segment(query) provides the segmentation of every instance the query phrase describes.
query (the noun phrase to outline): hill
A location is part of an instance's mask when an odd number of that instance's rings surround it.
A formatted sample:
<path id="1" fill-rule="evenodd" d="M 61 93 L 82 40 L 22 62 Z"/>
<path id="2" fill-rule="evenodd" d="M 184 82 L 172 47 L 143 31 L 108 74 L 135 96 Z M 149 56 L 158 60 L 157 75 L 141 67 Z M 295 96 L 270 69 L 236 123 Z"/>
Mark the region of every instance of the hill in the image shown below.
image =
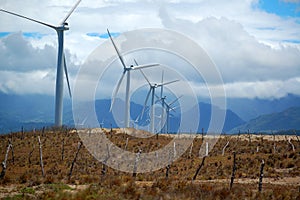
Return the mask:
<path id="1" fill-rule="evenodd" d="M 42 128 L 44 126 L 53 126 L 54 122 L 54 99 L 52 96 L 40 95 L 17 95 L 0 93 L 1 104 L 0 107 L 0 133 L 7 133 L 13 131 L 19 131 L 23 127 L 27 130 Z M 109 110 L 111 101 L 110 99 L 95 100 L 95 108 L 99 123 L 103 123 L 103 127 L 108 128 L 113 127 L 117 128 L 118 126 L 112 114 Z M 198 133 L 202 131 L 202 127 L 206 131 L 209 125 L 211 112 L 211 104 L 199 102 L 201 120 L 199 123 Z M 244 123 L 242 119 L 231 110 L 226 110 L 226 117 L 223 131 L 227 132 L 233 128 Z M 71 99 L 67 98 L 64 101 L 64 110 L 63 121 L 65 125 L 72 127 L 74 126 Z M 171 114 L 170 121 L 170 132 L 177 132 L 179 127 L 181 116 L 179 112 Z M 131 118 L 135 120 L 141 112 L 144 106 L 131 102 Z M 193 121 L 193 116 L 189 119 Z M 222 110 L 217 108 L 218 112 Z M 115 101 L 122 101 L 118 99 Z M 142 121 L 139 123 L 146 123 Z"/>
<path id="2" fill-rule="evenodd" d="M 260 116 L 242 125 L 235 128 L 230 131 L 231 132 L 235 133 L 239 131 L 246 132 L 248 129 L 252 132 L 258 132 L 263 131 L 268 132 L 272 131 L 285 130 L 294 130 L 292 129 L 299 130 L 300 128 L 300 107 L 292 107 L 280 112 L 274 113 Z"/>
<path id="3" fill-rule="evenodd" d="M 291 94 L 289 94 L 285 96 L 277 99 L 262 99 L 256 98 L 252 99 L 244 98 L 228 98 L 227 101 L 227 108 L 233 111 L 245 121 L 248 121 L 263 115 L 271 114 L 277 112 L 281 112 L 291 107 L 300 107 L 300 96 L 295 95 Z"/>

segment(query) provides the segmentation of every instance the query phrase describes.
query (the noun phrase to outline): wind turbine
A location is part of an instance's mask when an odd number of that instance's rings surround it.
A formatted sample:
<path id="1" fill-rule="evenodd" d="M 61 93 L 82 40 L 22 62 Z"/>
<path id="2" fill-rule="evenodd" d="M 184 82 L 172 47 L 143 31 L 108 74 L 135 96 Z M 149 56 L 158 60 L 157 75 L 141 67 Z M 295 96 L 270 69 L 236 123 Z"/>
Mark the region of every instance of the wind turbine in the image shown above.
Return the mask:
<path id="1" fill-rule="evenodd" d="M 164 130 L 164 124 L 163 126 L 164 122 L 164 106 L 165 106 L 163 102 L 162 103 L 161 119 L 161 125 L 163 125 L 162 129 L 161 130 L 161 134 Z M 161 90 L 160 99 L 163 99 L 164 102 L 163 95 L 163 85 L 161 86 Z M 162 72 L 161 85 L 162 83 L 163 84 L 164 78 L 164 69 Z"/>
<path id="2" fill-rule="evenodd" d="M 58 53 L 57 66 L 56 85 L 55 106 L 55 125 L 58 126 L 62 126 L 63 101 L 63 76 L 64 72 L 66 77 L 70 98 L 71 96 L 71 92 L 68 74 L 67 70 L 65 57 L 64 50 L 64 31 L 69 30 L 68 23 L 66 22 L 67 20 L 79 4 L 81 0 L 78 0 L 65 17 L 57 26 L 42 22 L 19 14 L 2 9 L 0 9 L 0 11 L 26 19 L 54 29 L 57 33 L 58 37 Z"/>
<path id="3" fill-rule="evenodd" d="M 168 82 L 162 84 L 160 83 L 161 84 L 154 83 L 156 84 L 151 84 L 150 82 L 142 70 L 140 70 L 142 74 L 148 83 L 150 87 L 144 105 L 143 110 L 141 116 L 143 116 L 146 105 L 151 93 L 151 102 L 150 119 L 151 117 L 150 124 L 150 130 L 153 134 L 154 132 L 154 115 L 155 117 L 154 108 L 154 103 L 155 89 L 164 85 L 167 85 L 178 81 L 180 80 L 176 80 Z"/>
<path id="4" fill-rule="evenodd" d="M 182 96 L 182 95 L 180 96 L 170 103 L 168 104 L 166 101 L 166 96 L 165 96 L 159 100 L 163 102 L 162 103 L 166 108 L 166 116 L 167 114 L 166 125 L 167 127 L 166 130 L 167 128 L 166 132 L 169 133 L 169 120 L 170 112 L 172 109 L 175 113 L 176 106 L 175 108 L 173 107 L 171 107 L 174 103 L 178 101 Z M 165 128 L 165 125 L 162 127 Z"/>
<path id="5" fill-rule="evenodd" d="M 160 64 L 154 64 L 138 65 L 137 63 L 137 66 L 129 65 L 131 66 L 126 66 L 124 58 L 123 58 L 118 49 L 112 38 L 112 37 L 108 29 L 107 30 L 108 34 L 113 45 L 116 51 L 121 63 L 123 67 L 123 72 L 121 77 L 118 82 L 117 86 L 114 91 L 113 94 L 110 110 L 111 112 L 114 102 L 115 98 L 118 92 L 123 79 L 126 73 L 127 77 L 126 87 L 125 100 L 125 118 L 124 122 L 125 124 L 125 128 L 129 127 L 130 125 L 130 82 L 130 74 L 131 70 L 143 69 L 144 68 L 157 66 Z"/>

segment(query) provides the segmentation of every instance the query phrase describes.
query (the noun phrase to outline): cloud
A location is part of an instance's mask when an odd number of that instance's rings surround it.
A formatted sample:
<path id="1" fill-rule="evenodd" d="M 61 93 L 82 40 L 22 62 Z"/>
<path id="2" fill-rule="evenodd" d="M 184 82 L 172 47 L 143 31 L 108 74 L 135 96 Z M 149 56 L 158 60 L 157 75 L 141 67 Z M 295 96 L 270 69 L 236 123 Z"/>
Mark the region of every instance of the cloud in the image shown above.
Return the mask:
<path id="1" fill-rule="evenodd" d="M 112 1 L 100 0 L 94 1 L 86 0 L 81 2 L 79 6 L 68 20 L 70 30 L 65 32 L 65 45 L 69 70 L 72 79 L 76 73 L 80 64 L 84 62 L 94 49 L 107 40 L 106 27 L 113 32 L 120 33 L 131 30 L 150 27 L 155 28 L 166 28 L 178 31 L 185 34 L 200 44 L 208 53 L 219 68 L 228 88 L 239 85 L 246 89 L 259 83 L 280 82 L 284 84 L 274 84 L 293 92 L 291 84 L 285 84 L 300 76 L 299 66 L 300 32 L 299 18 L 295 17 L 284 18 L 276 14 L 268 13 L 259 6 L 260 0 L 248 0 L 244 1 L 236 0 L 229 1 L 217 0 L 206 1 L 202 0 L 167 0 L 161 1 L 153 0 L 130 0 L 126 1 L 116 0 Z M 46 71 L 56 71 L 57 43 L 57 35 L 53 30 L 35 23 L 6 14 L 0 13 L 1 18 L 0 25 L 0 32 L 4 32 L 0 40 L 0 72 L 32 73 L 37 70 Z M 9 10 L 43 21 L 56 25 L 65 16 L 74 3 L 74 0 L 62 1 L 55 0 L 39 2 L 37 0 L 11 1 L 0 1 L 0 7 Z M 253 91 L 252 97 L 260 94 L 263 98 L 277 95 L 264 89 L 265 93 Z M 37 37 L 22 37 L 20 31 L 28 33 L 38 33 Z M 291 4 L 291 0 L 285 1 Z"/>
<path id="2" fill-rule="evenodd" d="M 43 94 L 52 95 L 54 94 L 55 82 L 55 73 L 54 71 L 42 70 L 37 70 L 33 71 L 22 72 L 4 71 L 0 71 L 0 91 L 5 93 L 24 94 Z"/>
<path id="3" fill-rule="evenodd" d="M 54 93 L 57 59 L 57 47 L 46 44 L 41 48 L 33 46 L 29 39 L 24 37 L 22 32 L 18 32 L 16 33 L 12 33 L 0 39 L 0 91 L 5 93 L 32 94 L 46 94 L 53 95 Z M 78 66 L 72 62 L 74 56 L 66 48 L 65 52 L 69 75 L 72 82 L 77 71 Z M 40 42 L 41 38 L 38 37 L 29 37 Z"/>
<path id="4" fill-rule="evenodd" d="M 258 97 L 262 98 L 277 97 L 281 97 L 289 92 L 299 94 L 294 90 L 295 86 L 289 83 L 293 80 L 297 80 L 300 76 L 300 50 L 296 47 L 281 45 L 279 49 L 260 42 L 254 37 L 247 32 L 241 24 L 233 20 L 223 17 L 219 18 L 213 17 L 204 18 L 198 22 L 194 22 L 187 20 L 170 17 L 166 9 L 161 7 L 159 14 L 163 24 L 167 28 L 179 31 L 193 38 L 207 51 L 211 58 L 216 64 L 220 71 L 224 81 L 226 90 L 230 96 L 238 97 L 238 95 L 250 98 Z M 300 91 L 300 87 L 298 83 L 297 89 Z"/>
<path id="5" fill-rule="evenodd" d="M 37 48 L 33 48 L 33 47 L 29 41 L 24 39 L 21 32 L 17 32 L 9 35 L 5 37 L 0 40 L 0 49 L 3 49 L 0 53 L 0 59 L 1 61 L 0 66 L 0 70 L 19 71 L 42 70 L 42 69 L 53 68 L 56 66 L 56 49 L 52 46 L 46 45 L 41 49 Z"/>

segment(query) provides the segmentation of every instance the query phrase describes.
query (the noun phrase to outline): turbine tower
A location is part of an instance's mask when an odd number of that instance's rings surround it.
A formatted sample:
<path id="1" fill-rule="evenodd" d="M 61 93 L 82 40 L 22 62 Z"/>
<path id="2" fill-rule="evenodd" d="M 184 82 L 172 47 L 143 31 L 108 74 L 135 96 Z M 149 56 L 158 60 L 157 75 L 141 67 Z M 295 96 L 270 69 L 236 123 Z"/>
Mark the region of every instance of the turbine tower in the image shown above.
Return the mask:
<path id="1" fill-rule="evenodd" d="M 113 45 L 116 51 L 121 63 L 123 67 L 123 72 L 121 78 L 120 78 L 116 87 L 113 93 L 113 95 L 110 110 L 111 112 L 114 102 L 115 98 L 118 92 L 123 79 L 126 73 L 127 77 L 126 87 L 125 100 L 125 118 L 124 122 L 125 124 L 125 128 L 129 128 L 130 126 L 130 76 L 131 70 L 143 69 L 144 68 L 157 66 L 160 64 L 155 64 L 139 65 L 135 66 L 131 65 L 130 66 L 126 66 L 124 58 L 123 58 L 118 49 L 114 41 L 113 40 L 111 35 L 108 29 L 107 30 L 108 34 Z"/>
<path id="2" fill-rule="evenodd" d="M 175 107 L 171 107 L 174 103 L 178 101 L 182 96 L 182 95 L 180 96 L 170 103 L 168 104 L 166 101 L 166 96 L 165 96 L 159 100 L 163 102 L 162 103 L 166 108 L 166 113 L 167 117 L 166 122 L 166 133 L 169 133 L 169 123 L 170 111 L 174 111 L 175 112 L 176 107 L 174 108 Z M 163 125 L 163 129 L 165 129 L 165 125 Z"/>
<path id="3" fill-rule="evenodd" d="M 164 108 L 165 110 L 164 106 L 165 106 L 163 102 L 165 100 L 165 96 L 163 100 L 163 88 L 164 74 L 164 69 L 162 72 L 161 85 L 162 83 L 161 90 L 160 99 L 162 99 L 162 104 L 161 119 L 161 125 L 163 126 L 161 130 L 161 133 L 163 133 L 165 125 L 164 127 L 163 123 L 164 125 Z"/>
<path id="4" fill-rule="evenodd" d="M 62 126 L 63 103 L 63 76 L 64 72 L 66 77 L 70 98 L 71 96 L 71 91 L 70 87 L 68 74 L 67 70 L 65 57 L 64 52 L 64 31 L 69 30 L 68 23 L 66 22 L 67 20 L 82 0 L 78 0 L 76 3 L 61 22 L 57 26 L 46 23 L 15 13 L 2 9 L 0 9 L 0 11 L 5 12 L 9 14 L 29 20 L 40 24 L 51 28 L 55 30 L 56 30 L 58 37 L 58 53 L 57 66 L 56 85 L 55 106 L 55 126 Z"/>
<path id="5" fill-rule="evenodd" d="M 150 118 L 151 116 L 150 125 L 150 129 L 151 133 L 155 133 L 154 126 L 154 115 L 155 117 L 154 105 L 155 101 L 154 103 L 155 90 L 156 88 L 161 87 L 165 85 L 167 85 L 178 81 L 180 80 L 176 80 L 164 83 L 156 84 L 158 83 L 152 84 L 150 82 L 142 70 L 140 70 L 145 79 L 148 83 L 150 87 L 144 105 L 143 110 L 141 116 L 143 116 L 146 105 L 151 93 L 151 103 Z"/>

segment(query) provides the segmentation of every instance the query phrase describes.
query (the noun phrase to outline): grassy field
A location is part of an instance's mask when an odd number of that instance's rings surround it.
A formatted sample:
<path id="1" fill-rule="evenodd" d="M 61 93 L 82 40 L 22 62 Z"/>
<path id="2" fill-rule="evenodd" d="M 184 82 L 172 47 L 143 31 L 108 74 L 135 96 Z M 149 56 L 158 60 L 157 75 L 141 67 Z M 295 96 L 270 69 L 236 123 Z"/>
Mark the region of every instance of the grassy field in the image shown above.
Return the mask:
<path id="1" fill-rule="evenodd" d="M 257 135 L 221 136 L 214 147 L 210 152 L 198 174 L 195 180 L 191 180 L 202 160 L 199 156 L 199 150 L 202 143 L 202 138 L 200 134 L 193 142 L 193 149 L 189 148 L 179 159 L 171 163 L 167 179 L 166 176 L 167 168 L 147 173 L 139 173 L 134 178 L 132 173 L 121 172 L 108 167 L 105 175 L 102 173 L 103 169 L 102 163 L 96 160 L 83 145 L 79 152 L 73 169 L 72 176 L 68 176 L 78 148 L 78 144 L 81 140 L 75 130 L 61 129 L 50 129 L 44 131 L 40 130 L 35 132 L 15 133 L 0 136 L 0 162 L 4 161 L 8 146 L 10 141 L 13 147 L 9 152 L 7 159 L 7 169 L 4 177 L 0 178 L 0 198 L 5 199 L 300 199 L 300 141 L 294 136 L 265 136 Z M 107 130 L 103 129 L 108 138 L 117 146 L 136 153 L 140 148 L 145 152 L 151 152 L 164 146 L 172 140 L 172 135 L 161 135 L 148 138 L 136 138 L 131 135 L 125 134 L 121 129 Z M 233 164 L 233 152 L 236 152 L 236 169 L 235 178 L 232 189 L 229 188 Z M 258 190 L 258 183 L 262 159 L 265 163 L 261 193 Z M 40 153 L 38 137 L 41 139 L 44 170 L 44 177 L 40 165 Z M 228 145 L 223 154 L 223 148 L 228 142 Z M 181 135 L 182 140 L 189 136 Z"/>

